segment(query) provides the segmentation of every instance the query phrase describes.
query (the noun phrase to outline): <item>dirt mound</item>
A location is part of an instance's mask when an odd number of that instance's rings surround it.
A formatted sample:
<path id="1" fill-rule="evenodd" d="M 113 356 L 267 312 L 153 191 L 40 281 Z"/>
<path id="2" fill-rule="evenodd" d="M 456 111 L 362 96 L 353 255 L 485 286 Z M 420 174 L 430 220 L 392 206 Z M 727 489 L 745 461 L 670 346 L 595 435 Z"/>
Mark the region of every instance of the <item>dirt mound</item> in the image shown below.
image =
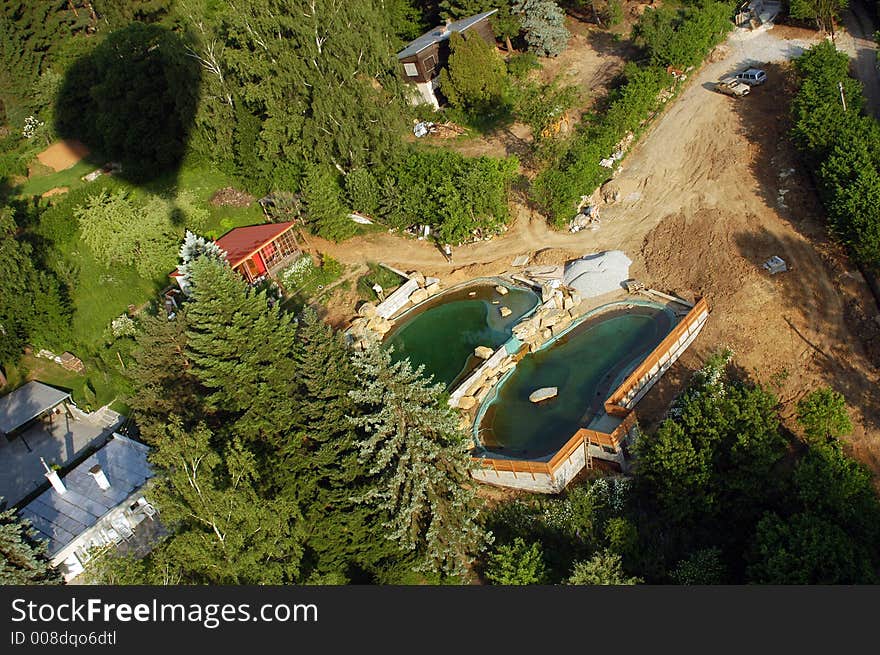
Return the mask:
<path id="1" fill-rule="evenodd" d="M 254 202 L 255 198 L 251 195 L 241 191 L 237 190 L 232 187 L 225 187 L 217 191 L 210 197 L 209 202 L 214 206 L 248 207 Z"/>
<path id="2" fill-rule="evenodd" d="M 75 140 L 64 140 L 53 144 L 36 156 L 39 162 L 57 172 L 71 167 L 89 154 L 89 148 L 80 142 Z"/>

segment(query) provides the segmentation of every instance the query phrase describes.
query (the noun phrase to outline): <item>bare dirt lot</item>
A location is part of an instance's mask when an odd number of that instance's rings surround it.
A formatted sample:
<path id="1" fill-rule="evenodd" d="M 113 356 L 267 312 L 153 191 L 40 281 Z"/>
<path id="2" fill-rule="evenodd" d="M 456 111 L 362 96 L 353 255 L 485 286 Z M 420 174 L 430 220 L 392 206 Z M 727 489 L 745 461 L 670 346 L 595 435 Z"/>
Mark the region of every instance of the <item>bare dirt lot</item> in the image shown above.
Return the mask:
<path id="1" fill-rule="evenodd" d="M 78 141 L 74 140 L 64 140 L 55 143 L 50 146 L 37 155 L 39 162 L 52 169 L 56 172 L 64 170 L 74 165 L 89 154 L 89 150 L 85 145 Z"/>
<path id="2" fill-rule="evenodd" d="M 525 253 L 547 261 L 613 248 L 623 249 L 634 261 L 631 275 L 662 291 L 706 296 L 713 312 L 706 328 L 688 352 L 640 404 L 640 414 L 648 424 L 657 420 L 688 374 L 722 344 L 735 350 L 737 365 L 778 393 L 789 426 L 797 399 L 819 386 L 829 385 L 846 395 L 855 429 L 848 441 L 855 456 L 880 474 L 880 375 L 880 327 L 874 319 L 878 311 L 859 272 L 824 234 L 821 209 L 809 176 L 787 140 L 788 112 L 787 61 L 817 38 L 813 32 L 788 28 L 732 36 L 722 53 L 692 76 L 686 88 L 635 147 L 615 179 L 625 192 L 620 203 L 603 207 L 601 229 L 571 234 L 554 231 L 521 201 L 512 206 L 515 220 L 507 234 L 495 240 L 457 247 L 452 265 L 431 244 L 379 233 L 341 244 L 320 243 L 332 257 L 352 265 L 374 260 L 442 277 L 447 285 L 477 275 L 507 271 L 514 256 Z M 712 81 L 747 64 L 760 64 L 768 72 L 768 82 L 744 98 L 733 98 L 710 91 Z M 792 270 L 770 277 L 760 264 L 773 254 L 787 260 Z M 341 307 L 331 308 L 331 317 L 339 323 Z"/>

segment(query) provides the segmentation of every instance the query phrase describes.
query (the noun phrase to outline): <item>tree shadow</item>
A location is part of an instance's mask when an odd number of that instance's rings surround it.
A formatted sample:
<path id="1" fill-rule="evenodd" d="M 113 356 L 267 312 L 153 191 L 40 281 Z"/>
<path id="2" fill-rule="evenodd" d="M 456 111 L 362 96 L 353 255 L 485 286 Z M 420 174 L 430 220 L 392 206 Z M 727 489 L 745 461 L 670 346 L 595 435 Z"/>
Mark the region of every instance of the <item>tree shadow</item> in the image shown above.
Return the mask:
<path id="1" fill-rule="evenodd" d="M 114 164 L 121 166 L 121 170 L 112 169 L 114 175 L 134 184 L 145 185 L 161 177 L 165 181 L 175 181 L 183 160 L 194 121 L 201 82 L 201 71 L 197 60 L 190 55 L 182 38 L 164 27 L 136 22 L 112 33 L 90 53 L 77 61 L 69 68 L 56 101 L 55 112 L 55 129 L 61 138 L 82 142 L 90 150 L 85 159 L 99 168 Z"/>

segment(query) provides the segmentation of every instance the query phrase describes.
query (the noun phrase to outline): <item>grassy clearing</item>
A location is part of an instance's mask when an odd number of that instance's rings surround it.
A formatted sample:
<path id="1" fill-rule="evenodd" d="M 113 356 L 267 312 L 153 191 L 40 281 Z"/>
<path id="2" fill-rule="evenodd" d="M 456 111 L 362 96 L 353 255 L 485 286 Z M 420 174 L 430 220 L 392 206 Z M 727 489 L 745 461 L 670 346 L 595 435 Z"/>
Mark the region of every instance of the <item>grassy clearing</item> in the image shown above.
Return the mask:
<path id="1" fill-rule="evenodd" d="M 296 287 L 286 291 L 282 306 L 285 310 L 297 313 L 303 309 L 309 303 L 323 300 L 327 291 L 327 287 L 340 278 L 345 270 L 344 266 L 330 257 L 325 257 L 321 267 L 309 266 L 299 277 Z"/>
<path id="2" fill-rule="evenodd" d="M 16 190 L 18 196 L 25 197 L 39 196 L 51 189 L 65 187 L 72 189 L 88 184 L 80 179 L 97 168 L 92 163 L 82 161 L 69 168 L 61 171 L 40 175 L 35 175 L 29 179 Z"/>
<path id="3" fill-rule="evenodd" d="M 109 403 L 115 411 L 125 414 L 130 410 L 122 399 L 123 390 L 127 388 L 127 383 L 118 372 L 100 370 L 94 360 L 83 361 L 87 372 L 80 374 L 66 369 L 50 360 L 26 354 L 20 361 L 18 369 L 21 376 L 15 384 L 10 384 L 10 389 L 19 386 L 30 380 L 38 380 L 55 387 L 70 391 L 74 402 L 79 407 L 87 411 L 96 409 Z M 10 383 L 14 382 L 10 377 Z"/>
<path id="4" fill-rule="evenodd" d="M 357 280 L 356 288 L 358 296 L 360 299 L 372 302 L 378 300 L 377 294 L 372 288 L 374 284 L 380 284 L 386 295 L 402 284 L 403 280 L 400 276 L 374 262 L 368 262 L 369 271 Z"/>

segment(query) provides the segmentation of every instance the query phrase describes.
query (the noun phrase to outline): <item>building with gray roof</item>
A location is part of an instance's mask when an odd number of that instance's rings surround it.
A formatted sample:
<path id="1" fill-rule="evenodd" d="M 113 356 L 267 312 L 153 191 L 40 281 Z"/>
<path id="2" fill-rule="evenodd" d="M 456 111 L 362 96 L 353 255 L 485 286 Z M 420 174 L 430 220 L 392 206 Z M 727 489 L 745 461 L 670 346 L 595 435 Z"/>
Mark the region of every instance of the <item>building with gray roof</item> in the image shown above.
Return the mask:
<path id="1" fill-rule="evenodd" d="M 119 544 L 133 537 L 133 529 L 145 519 L 154 519 L 157 510 L 144 498 L 144 486 L 153 474 L 147 459 L 149 448 L 145 445 L 115 433 L 104 445 L 61 477 L 44 462 L 45 476 L 52 486 L 24 506 L 19 513 L 29 520 L 41 538 L 47 541 L 47 553 L 53 566 L 57 566 L 68 581 L 80 573 L 96 551 Z"/>
<path id="2" fill-rule="evenodd" d="M 495 39 L 493 30 L 488 20 L 498 10 L 492 10 L 456 21 L 449 21 L 444 25 L 438 26 L 416 38 L 396 55 L 402 66 L 403 79 L 408 83 L 414 85 L 417 93 L 412 96 L 414 104 L 427 103 L 437 109 L 440 103 L 436 94 L 440 72 L 447 62 L 449 55 L 449 39 L 452 34 L 468 32 L 477 34 L 487 42 L 494 45 Z"/>

